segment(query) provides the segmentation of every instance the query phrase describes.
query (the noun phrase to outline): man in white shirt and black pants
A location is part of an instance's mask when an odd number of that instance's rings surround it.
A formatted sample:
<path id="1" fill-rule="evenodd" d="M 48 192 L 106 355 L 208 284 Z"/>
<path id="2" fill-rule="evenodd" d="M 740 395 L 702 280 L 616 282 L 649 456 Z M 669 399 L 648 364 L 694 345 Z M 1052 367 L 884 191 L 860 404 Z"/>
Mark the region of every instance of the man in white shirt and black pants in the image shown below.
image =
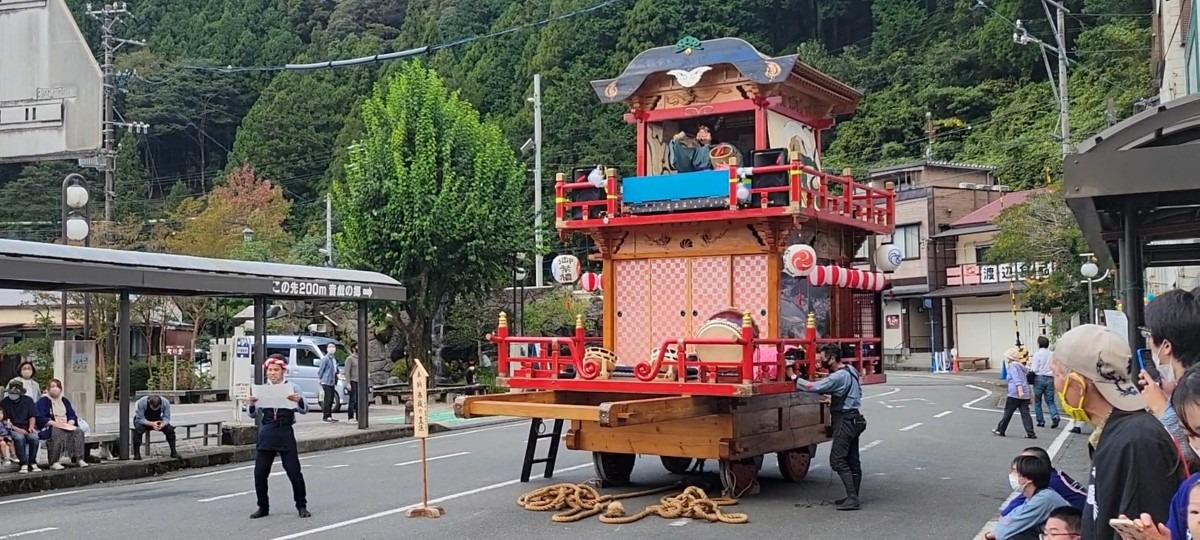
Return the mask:
<path id="1" fill-rule="evenodd" d="M 1043 400 L 1047 406 L 1051 419 L 1051 429 L 1058 429 L 1061 420 L 1057 408 L 1053 374 L 1050 363 L 1051 357 L 1048 338 L 1040 335 L 1037 339 L 1038 350 L 1032 356 L 1030 371 L 1035 376 L 1032 382 L 1033 392 L 1033 404 L 1037 427 L 1045 427 L 1045 423 L 1042 408 Z"/>

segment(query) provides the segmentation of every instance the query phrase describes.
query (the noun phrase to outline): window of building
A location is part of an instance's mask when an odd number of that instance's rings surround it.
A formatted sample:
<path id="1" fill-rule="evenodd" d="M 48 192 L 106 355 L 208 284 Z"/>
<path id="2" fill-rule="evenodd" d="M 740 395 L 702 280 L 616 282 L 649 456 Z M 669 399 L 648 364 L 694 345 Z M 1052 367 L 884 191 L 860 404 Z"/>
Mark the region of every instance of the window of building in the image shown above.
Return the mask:
<path id="1" fill-rule="evenodd" d="M 976 264 L 987 264 L 986 255 L 989 249 L 990 249 L 990 245 L 977 246 L 978 245 L 974 248 L 975 252 L 975 258 Z"/>
<path id="2" fill-rule="evenodd" d="M 896 226 L 893 238 L 893 242 L 900 250 L 903 255 L 903 260 L 911 260 L 921 258 L 920 247 L 921 247 L 920 234 L 920 228 L 919 224 L 908 224 L 910 225 Z"/>

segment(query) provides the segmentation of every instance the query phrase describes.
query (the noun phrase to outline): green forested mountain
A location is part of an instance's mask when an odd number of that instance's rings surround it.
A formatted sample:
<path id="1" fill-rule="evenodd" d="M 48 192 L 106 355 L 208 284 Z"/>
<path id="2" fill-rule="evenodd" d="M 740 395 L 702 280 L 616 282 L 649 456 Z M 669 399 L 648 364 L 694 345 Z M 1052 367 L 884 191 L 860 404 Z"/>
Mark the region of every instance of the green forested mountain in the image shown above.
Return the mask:
<path id="1" fill-rule="evenodd" d="M 1003 183 L 1018 186 L 1036 185 L 1058 170 L 1057 109 L 1039 47 L 1013 43 L 1013 21 L 1020 19 L 1035 37 L 1054 43 L 1040 0 L 615 0 L 600 9 L 543 24 L 533 23 L 596 5 L 598 0 L 135 0 L 119 35 L 146 41 L 145 48 L 124 47 L 118 54 L 121 118 L 152 124 L 149 134 L 123 136 L 116 192 L 118 218 L 158 217 L 188 194 L 204 194 L 236 166 L 249 162 L 259 176 L 280 185 L 294 205 L 287 227 L 296 235 L 323 234 L 324 196 L 332 179 L 342 174 L 348 147 L 362 130 L 357 109 L 380 75 L 398 66 L 385 65 L 314 71 L 249 70 L 226 72 L 194 66 L 270 66 L 354 57 L 448 43 L 432 52 L 427 62 L 483 114 L 499 123 L 515 148 L 532 133 L 531 78 L 541 72 L 543 82 L 546 178 L 576 164 L 631 164 L 634 132 L 622 122 L 620 106 L 599 106 L 587 81 L 615 76 L 638 52 L 691 35 L 704 39 L 731 36 L 744 38 L 769 55 L 800 53 L 807 62 L 862 89 L 866 96 L 858 112 L 841 120 L 826 142 L 826 164 L 833 168 L 870 166 L 918 158 L 925 153 L 927 111 L 937 129 L 932 148 L 934 158 L 995 164 Z M 1073 139 L 1079 140 L 1132 113 L 1135 102 L 1151 95 L 1149 0 L 1071 0 L 1067 31 Z M 72 162 L 0 167 L 0 235 L 45 240 L 54 236 L 58 184 Z M 83 15 L 83 0 L 69 0 L 85 34 L 98 41 L 97 23 Z"/>

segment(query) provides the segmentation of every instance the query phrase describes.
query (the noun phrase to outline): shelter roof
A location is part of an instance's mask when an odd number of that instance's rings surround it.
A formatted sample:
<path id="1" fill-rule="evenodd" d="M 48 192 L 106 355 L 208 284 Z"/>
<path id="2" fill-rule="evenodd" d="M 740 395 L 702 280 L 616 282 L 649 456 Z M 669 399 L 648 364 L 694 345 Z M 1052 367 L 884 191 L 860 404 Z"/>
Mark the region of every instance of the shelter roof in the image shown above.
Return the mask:
<path id="1" fill-rule="evenodd" d="M 406 299 L 406 290 L 402 284 L 391 277 L 375 272 L 296 265 L 242 261 L 84 247 L 0 239 L 0 288 L 24 290 L 100 292 L 182 296 L 247 297 L 263 296 L 277 298 L 354 301 L 377 300 L 402 301 Z"/>
<path id="2" fill-rule="evenodd" d="M 1124 216 L 1131 215 L 1143 247 L 1144 267 L 1200 264 L 1200 243 L 1190 242 L 1200 236 L 1200 183 L 1196 182 L 1195 175 L 1200 166 L 1200 95 L 1190 95 L 1141 112 L 1080 143 L 1076 152 L 1064 158 L 1065 200 L 1077 219 L 1089 245 L 1102 265 L 1119 260 L 1117 243 L 1126 228 Z"/>

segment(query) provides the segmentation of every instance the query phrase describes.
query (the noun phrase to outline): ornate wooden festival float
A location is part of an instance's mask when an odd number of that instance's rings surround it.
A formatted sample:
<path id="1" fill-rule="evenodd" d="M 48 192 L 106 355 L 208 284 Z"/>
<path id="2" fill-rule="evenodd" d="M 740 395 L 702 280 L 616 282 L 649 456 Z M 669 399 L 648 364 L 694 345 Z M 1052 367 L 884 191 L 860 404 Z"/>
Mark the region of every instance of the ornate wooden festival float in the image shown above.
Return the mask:
<path id="1" fill-rule="evenodd" d="M 638 454 L 658 456 L 670 472 L 682 473 L 706 460 L 717 460 L 726 492 L 738 496 L 758 491 L 757 477 L 765 455 L 775 453 L 784 479 L 803 480 L 819 443 L 830 440 L 828 409 L 815 394 L 797 392 L 786 376 L 790 366 L 807 379 L 820 378 L 815 351 L 826 343 L 840 344 L 844 360 L 859 370 L 865 384 L 885 382 L 881 353 L 880 292 L 888 286 L 884 273 L 851 269 L 855 255 L 871 236 L 893 233 L 894 196 L 890 186 L 873 186 L 821 171 L 820 135 L 834 124 L 833 116 L 854 112 L 861 93 L 799 61 L 796 56 L 766 57 L 742 39 L 727 38 L 704 41 L 686 38 L 674 46 L 650 49 L 638 55 L 618 78 L 591 83 L 602 104 L 626 103 L 626 120 L 636 127 L 636 175 L 623 176 L 614 168 L 587 166 L 557 176 L 555 218 L 560 235 L 587 234 L 598 252 L 603 307 L 602 338 L 586 337 L 581 318 L 573 337 L 511 336 L 505 313 L 490 340 L 498 345 L 498 379 L 511 393 L 458 397 L 455 408 L 458 417 L 503 416 L 533 418 L 521 480 L 527 481 L 534 463 L 543 463 L 550 478 L 561 438 L 571 450 L 592 451 L 596 473 L 607 486 L 627 484 Z M 580 261 L 570 255 L 556 258 L 553 274 L 571 283 L 581 274 Z M 902 257 L 886 243 L 871 255 L 877 270 L 893 271 Z M 548 457 L 535 458 L 538 439 L 551 438 Z"/>

